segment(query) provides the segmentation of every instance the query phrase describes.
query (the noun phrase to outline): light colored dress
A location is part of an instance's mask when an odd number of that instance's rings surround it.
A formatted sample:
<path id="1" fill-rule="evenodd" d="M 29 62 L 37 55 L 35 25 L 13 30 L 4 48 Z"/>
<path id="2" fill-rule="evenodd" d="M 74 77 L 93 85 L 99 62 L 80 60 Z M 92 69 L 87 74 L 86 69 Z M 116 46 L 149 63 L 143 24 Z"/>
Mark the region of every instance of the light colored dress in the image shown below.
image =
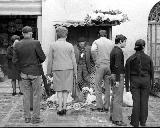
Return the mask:
<path id="1" fill-rule="evenodd" d="M 74 50 L 73 45 L 70 43 L 66 42 L 66 40 L 62 38 L 59 39 L 51 45 L 48 58 L 47 73 L 48 74 L 54 73 L 53 74 L 53 84 L 55 91 L 67 91 L 71 92 L 73 87 L 73 75 L 74 73 L 77 74 L 77 67 Z"/>

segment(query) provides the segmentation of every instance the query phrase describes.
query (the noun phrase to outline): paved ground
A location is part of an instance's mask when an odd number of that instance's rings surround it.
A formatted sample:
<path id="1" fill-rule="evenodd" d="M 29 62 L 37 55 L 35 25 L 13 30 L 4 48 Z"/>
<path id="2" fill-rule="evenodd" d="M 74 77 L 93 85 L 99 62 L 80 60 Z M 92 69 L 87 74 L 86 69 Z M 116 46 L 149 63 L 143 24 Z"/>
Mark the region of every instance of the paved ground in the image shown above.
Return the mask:
<path id="1" fill-rule="evenodd" d="M 108 114 L 96 112 L 91 112 L 89 109 L 78 111 L 71 110 L 73 111 L 68 111 L 66 116 L 62 117 L 58 116 L 57 115 L 55 110 L 51 110 L 49 109 L 44 101 L 41 102 L 41 118 L 43 121 L 42 123 L 34 125 L 32 124 L 26 124 L 24 121 L 23 117 L 23 113 L 22 96 L 18 95 L 14 97 L 11 95 L 12 91 L 10 81 L 5 81 L 7 82 L 1 82 L 0 85 L 0 127 L 52 127 L 81 127 L 85 127 L 83 126 L 90 127 L 110 127 L 114 126 L 115 127 L 109 120 L 109 112 Z M 149 127 L 156 127 L 160 126 L 160 98 L 158 98 L 150 97 L 149 104 L 149 115 L 147 123 L 148 128 Z M 124 120 L 128 125 L 128 127 L 130 127 L 129 122 L 126 117 L 131 114 L 131 107 L 123 107 L 124 119 Z M 17 87 L 17 92 L 19 91 Z"/>

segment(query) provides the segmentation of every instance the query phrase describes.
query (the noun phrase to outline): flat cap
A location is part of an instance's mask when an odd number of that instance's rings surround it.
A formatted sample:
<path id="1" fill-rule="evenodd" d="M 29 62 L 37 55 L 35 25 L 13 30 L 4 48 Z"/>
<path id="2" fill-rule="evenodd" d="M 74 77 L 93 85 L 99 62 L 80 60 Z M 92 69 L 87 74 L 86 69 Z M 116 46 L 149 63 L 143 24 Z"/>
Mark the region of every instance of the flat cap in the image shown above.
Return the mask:
<path id="1" fill-rule="evenodd" d="M 25 33 L 32 32 L 32 28 L 30 26 L 26 26 L 22 28 L 22 32 Z"/>

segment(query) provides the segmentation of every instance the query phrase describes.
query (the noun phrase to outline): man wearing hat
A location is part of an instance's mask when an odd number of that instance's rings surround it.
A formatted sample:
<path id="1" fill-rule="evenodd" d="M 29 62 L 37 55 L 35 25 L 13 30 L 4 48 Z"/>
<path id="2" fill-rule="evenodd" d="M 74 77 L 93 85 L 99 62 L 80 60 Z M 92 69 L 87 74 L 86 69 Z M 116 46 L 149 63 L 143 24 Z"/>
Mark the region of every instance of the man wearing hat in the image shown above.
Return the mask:
<path id="1" fill-rule="evenodd" d="M 111 75 L 110 66 L 110 53 L 112 49 L 114 46 L 113 42 L 111 40 L 107 39 L 107 35 L 106 30 L 100 30 L 99 32 L 99 36 L 100 38 L 94 41 L 92 45 L 91 50 L 92 56 L 95 63 L 96 68 L 95 85 L 96 103 L 96 107 L 91 109 L 94 111 L 95 110 L 102 112 L 103 111 L 108 112 L 110 104 L 110 83 L 109 79 Z M 105 93 L 104 102 L 103 104 L 102 95 L 102 79 L 104 81 Z"/>
<path id="2" fill-rule="evenodd" d="M 84 83 L 86 83 L 89 88 L 90 84 L 89 86 L 90 82 L 90 78 L 91 70 L 91 51 L 90 46 L 86 45 L 86 41 L 84 37 L 80 37 L 78 40 L 78 45 L 74 46 L 74 48 L 76 59 L 77 67 L 78 65 L 77 71 L 78 69 L 77 74 L 77 81 L 81 91 L 82 91 L 83 86 L 84 88 Z"/>
<path id="3" fill-rule="evenodd" d="M 38 40 L 34 40 L 32 37 L 32 28 L 28 26 L 26 26 L 22 29 L 22 33 L 24 37 L 19 43 L 15 44 L 14 49 L 13 57 L 12 61 L 19 67 L 21 75 L 22 81 L 23 95 L 24 93 L 23 100 L 24 114 L 25 122 L 28 123 L 32 122 L 33 124 L 41 122 L 40 121 L 40 106 L 41 88 L 41 73 L 42 75 L 41 63 L 43 63 L 45 61 L 46 57 L 43 51 L 40 43 Z M 31 88 L 33 91 L 33 96 L 32 94 L 33 100 L 33 114 L 32 119 L 31 121 L 30 104 L 30 100 Z"/>

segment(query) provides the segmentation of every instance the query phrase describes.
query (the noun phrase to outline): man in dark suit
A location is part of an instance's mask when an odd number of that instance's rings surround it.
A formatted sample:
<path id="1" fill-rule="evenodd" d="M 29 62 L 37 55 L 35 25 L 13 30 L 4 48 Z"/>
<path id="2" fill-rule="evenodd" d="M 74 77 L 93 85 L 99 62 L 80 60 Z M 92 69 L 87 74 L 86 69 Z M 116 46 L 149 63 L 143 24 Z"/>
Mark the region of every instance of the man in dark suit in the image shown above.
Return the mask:
<path id="1" fill-rule="evenodd" d="M 86 83 L 89 88 L 90 86 L 90 82 L 91 66 L 91 47 L 87 45 L 86 46 L 86 41 L 84 37 L 80 37 L 78 40 L 78 45 L 74 46 L 74 49 L 76 58 L 76 62 L 78 67 L 77 70 L 78 70 L 77 73 L 77 82 L 80 88 L 81 91 L 84 86 L 84 83 Z"/>
<path id="2" fill-rule="evenodd" d="M 24 37 L 21 41 L 14 46 L 13 58 L 12 60 L 18 67 L 21 73 L 22 83 L 22 88 L 24 96 L 23 98 L 24 114 L 25 122 L 27 123 L 32 122 L 33 124 L 41 122 L 40 121 L 40 106 L 41 88 L 41 73 L 42 75 L 41 63 L 43 63 L 45 61 L 46 57 L 43 51 L 40 43 L 38 40 L 34 40 L 32 37 L 32 28 L 28 26 L 26 26 L 22 29 L 22 33 Z M 33 114 L 32 119 L 31 121 L 30 104 L 30 98 L 31 88 L 33 91 L 33 96 L 32 94 L 33 100 Z"/>
<path id="3" fill-rule="evenodd" d="M 122 109 L 123 99 L 124 81 L 124 75 L 125 71 L 124 64 L 124 55 L 122 49 L 123 48 L 126 46 L 126 42 L 127 38 L 124 35 L 120 34 L 122 35 L 117 35 L 115 39 L 115 45 L 110 54 L 110 66 L 112 77 L 112 91 L 113 93 L 111 102 L 110 113 L 110 120 L 111 120 L 113 124 L 115 124 L 119 126 L 125 126 L 127 125 L 123 122 Z"/>

